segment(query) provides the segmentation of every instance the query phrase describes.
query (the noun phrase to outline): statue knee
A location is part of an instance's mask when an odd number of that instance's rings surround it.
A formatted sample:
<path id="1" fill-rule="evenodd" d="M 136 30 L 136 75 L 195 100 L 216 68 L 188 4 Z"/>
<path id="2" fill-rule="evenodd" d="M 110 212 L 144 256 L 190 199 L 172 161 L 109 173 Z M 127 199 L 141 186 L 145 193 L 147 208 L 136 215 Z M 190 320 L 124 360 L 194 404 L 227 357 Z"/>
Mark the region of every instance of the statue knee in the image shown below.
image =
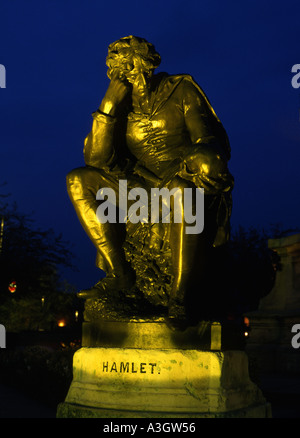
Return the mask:
<path id="1" fill-rule="evenodd" d="M 91 178 L 91 174 L 94 170 L 87 167 L 81 167 L 72 170 L 67 174 L 66 178 L 66 182 L 67 188 L 69 195 L 72 200 L 81 197 L 84 193 L 86 188 L 90 185 Z"/>
<path id="2" fill-rule="evenodd" d="M 76 181 L 80 182 L 83 181 L 85 179 L 86 169 L 87 168 L 82 167 L 71 170 L 67 175 L 66 178 L 67 187 L 73 184 L 75 180 Z"/>
<path id="3" fill-rule="evenodd" d="M 71 188 L 74 184 L 82 186 L 91 185 L 91 181 L 95 178 L 99 179 L 99 172 L 97 169 L 90 167 L 80 167 L 75 169 L 74 169 L 67 174 L 66 178 L 67 188 Z"/>

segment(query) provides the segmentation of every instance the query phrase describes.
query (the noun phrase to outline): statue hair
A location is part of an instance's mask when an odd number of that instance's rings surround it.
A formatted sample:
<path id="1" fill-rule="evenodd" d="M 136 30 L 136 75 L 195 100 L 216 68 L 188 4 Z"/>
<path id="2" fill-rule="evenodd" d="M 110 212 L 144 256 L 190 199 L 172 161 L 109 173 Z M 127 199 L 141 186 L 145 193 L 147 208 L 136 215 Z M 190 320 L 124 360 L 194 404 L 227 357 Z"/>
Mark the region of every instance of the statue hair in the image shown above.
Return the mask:
<path id="1" fill-rule="evenodd" d="M 146 73 L 152 73 L 154 69 L 158 67 L 161 61 L 161 58 L 159 54 L 155 49 L 154 45 L 143 38 L 130 35 L 131 36 L 124 37 L 110 44 L 108 48 L 108 55 L 106 59 L 106 65 L 108 66 L 108 70 L 107 74 L 110 79 L 115 71 L 119 70 L 122 75 L 122 70 L 128 69 L 128 65 L 133 69 L 133 58 L 138 56 L 141 60 Z"/>

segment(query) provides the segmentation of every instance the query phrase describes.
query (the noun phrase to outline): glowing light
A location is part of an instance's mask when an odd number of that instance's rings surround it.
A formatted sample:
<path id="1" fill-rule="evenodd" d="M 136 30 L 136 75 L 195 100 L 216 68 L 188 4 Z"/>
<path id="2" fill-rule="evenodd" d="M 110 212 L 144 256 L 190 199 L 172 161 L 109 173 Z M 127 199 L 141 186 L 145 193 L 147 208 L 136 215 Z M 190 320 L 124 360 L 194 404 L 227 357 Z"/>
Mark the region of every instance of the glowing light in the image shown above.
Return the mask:
<path id="1" fill-rule="evenodd" d="M 249 327 L 250 323 L 249 318 L 245 317 L 244 318 L 244 322 L 245 326 Z"/>
<path id="2" fill-rule="evenodd" d="M 248 332 L 244 332 L 244 336 L 247 337 L 249 336 L 249 333 Z"/>
<path id="3" fill-rule="evenodd" d="M 64 320 L 59 320 L 57 324 L 59 328 L 60 327 L 65 327 L 66 323 Z"/>
<path id="4" fill-rule="evenodd" d="M 10 283 L 8 288 L 11 293 L 14 293 L 16 291 L 17 287 L 16 281 L 13 281 Z"/>

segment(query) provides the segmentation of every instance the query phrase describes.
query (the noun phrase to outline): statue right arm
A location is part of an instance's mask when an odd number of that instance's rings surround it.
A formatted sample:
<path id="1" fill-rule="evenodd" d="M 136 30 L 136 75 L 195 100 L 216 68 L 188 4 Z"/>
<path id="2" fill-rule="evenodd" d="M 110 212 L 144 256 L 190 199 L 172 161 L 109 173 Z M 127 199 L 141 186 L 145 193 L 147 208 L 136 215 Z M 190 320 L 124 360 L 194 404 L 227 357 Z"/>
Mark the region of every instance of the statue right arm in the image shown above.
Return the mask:
<path id="1" fill-rule="evenodd" d="M 110 166 L 114 160 L 115 156 L 115 152 L 113 139 L 114 135 L 114 129 L 117 119 L 103 113 L 98 110 L 93 115 L 93 123 L 91 132 L 89 133 L 84 142 L 84 159 L 86 165 L 102 169 Z"/>
<path id="2" fill-rule="evenodd" d="M 120 81 L 116 75 L 111 80 L 109 86 L 98 110 L 93 115 L 93 122 L 92 129 L 86 138 L 84 144 L 84 154 L 85 164 L 91 166 L 102 169 L 108 168 L 113 162 L 115 158 L 114 135 L 118 112 L 121 107 L 121 104 L 129 90 L 127 85 Z"/>

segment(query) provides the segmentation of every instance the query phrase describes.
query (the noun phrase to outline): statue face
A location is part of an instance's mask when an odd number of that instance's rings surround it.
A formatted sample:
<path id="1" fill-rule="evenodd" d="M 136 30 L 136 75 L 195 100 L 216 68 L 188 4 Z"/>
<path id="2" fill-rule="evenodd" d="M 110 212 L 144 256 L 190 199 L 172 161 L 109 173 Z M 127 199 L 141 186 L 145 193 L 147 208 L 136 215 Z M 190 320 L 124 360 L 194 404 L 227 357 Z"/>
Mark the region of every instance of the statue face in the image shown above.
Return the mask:
<path id="1" fill-rule="evenodd" d="M 147 71 L 143 65 L 141 57 L 134 56 L 131 63 L 122 64 L 126 68 L 122 69 L 122 73 L 126 78 L 128 82 L 132 84 L 133 88 L 133 93 L 137 93 L 138 95 L 142 96 L 146 94 L 149 81 L 152 75 L 152 71 L 149 75 L 149 71 Z"/>

